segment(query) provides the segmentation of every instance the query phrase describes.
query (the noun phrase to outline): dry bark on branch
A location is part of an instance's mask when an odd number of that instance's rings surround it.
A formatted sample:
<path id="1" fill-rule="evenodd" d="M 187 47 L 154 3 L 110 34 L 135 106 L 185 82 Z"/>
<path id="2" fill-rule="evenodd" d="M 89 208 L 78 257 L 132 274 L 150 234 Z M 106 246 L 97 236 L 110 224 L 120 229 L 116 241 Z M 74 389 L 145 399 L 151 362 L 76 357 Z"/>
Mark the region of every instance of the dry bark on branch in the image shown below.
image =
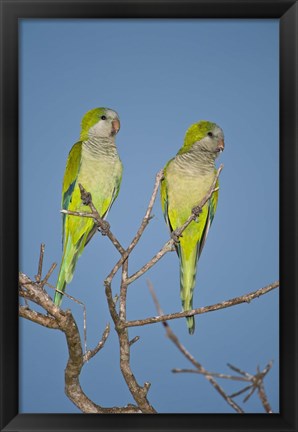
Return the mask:
<path id="1" fill-rule="evenodd" d="M 108 223 L 101 218 L 97 210 L 93 204 L 91 194 L 80 184 L 81 196 L 83 203 L 89 206 L 91 212 L 76 212 L 62 209 L 62 213 L 79 217 L 92 218 L 103 235 L 107 236 L 120 254 L 120 258 L 104 281 L 106 296 L 110 314 L 114 323 L 118 337 L 120 354 L 120 369 L 127 385 L 137 405 L 128 404 L 124 407 L 105 408 L 96 404 L 87 397 L 80 386 L 79 377 L 83 366 L 102 349 L 109 335 L 110 327 L 107 325 L 100 340 L 95 348 L 83 353 L 80 335 L 72 313 L 68 310 L 64 311 L 57 307 L 44 289 L 45 285 L 50 286 L 48 280 L 57 264 L 52 265 L 46 276 L 42 280 L 42 269 L 45 245 L 41 245 L 38 271 L 35 282 L 23 273 L 19 273 L 19 295 L 26 300 L 30 300 L 43 308 L 47 314 L 40 313 L 31 309 L 28 304 L 19 307 L 20 316 L 51 329 L 58 329 L 65 334 L 69 353 L 69 357 L 65 373 L 65 390 L 67 395 L 78 408 L 87 413 L 155 413 L 156 411 L 147 399 L 150 383 L 146 381 L 142 386 L 138 383 L 131 369 L 130 362 L 130 348 L 139 338 L 129 339 L 129 327 L 142 326 L 158 322 L 162 322 L 171 338 L 176 345 L 193 364 L 199 373 L 203 373 L 216 390 L 223 396 L 236 412 L 243 412 L 241 408 L 226 394 L 216 381 L 214 376 L 203 368 L 182 346 L 170 330 L 166 320 L 174 319 L 213 311 L 237 305 L 244 302 L 248 302 L 272 290 L 278 286 L 277 282 L 261 289 L 242 296 L 219 303 L 190 311 L 165 315 L 132 321 L 128 321 L 126 315 L 127 293 L 128 286 L 151 268 L 167 253 L 175 249 L 175 243 L 189 224 L 198 217 L 203 207 L 217 189 L 216 183 L 223 166 L 221 165 L 216 174 L 211 188 L 203 199 L 193 210 L 186 223 L 172 233 L 172 237 L 151 259 L 132 275 L 128 274 L 128 263 L 131 253 L 138 243 L 152 217 L 152 211 L 160 183 L 163 176 L 163 171 L 158 172 L 146 212 L 136 233 L 129 246 L 125 249 L 112 232 Z M 120 268 L 122 268 L 118 312 L 112 290 L 112 280 Z M 263 405 L 268 413 L 271 409 L 264 390 L 263 381 L 259 380 L 253 387 L 258 390 Z"/>
<path id="2" fill-rule="evenodd" d="M 214 388 L 237 413 L 244 413 L 244 410 L 232 399 L 235 397 L 249 390 L 249 393 L 244 400 L 245 403 L 254 392 L 257 389 L 261 401 L 264 408 L 267 413 L 272 413 L 272 411 L 265 392 L 263 380 L 273 365 L 270 361 L 261 373 L 257 368 L 257 375 L 252 375 L 243 371 L 236 367 L 228 364 L 230 368 L 239 374 L 238 376 L 219 373 L 214 373 L 207 370 L 199 363 L 185 347 L 174 333 L 166 321 L 161 321 L 166 331 L 167 336 L 184 356 L 191 362 L 195 369 L 173 369 L 172 372 L 177 373 L 195 373 L 203 375 L 210 383 Z M 239 381 L 243 381 L 250 384 L 232 395 L 228 395 L 215 379 L 216 378 Z M 158 313 L 163 315 L 163 313 L 153 287 L 152 283 L 148 280 L 148 286 Z"/>
<path id="3" fill-rule="evenodd" d="M 234 306 L 243 303 L 249 303 L 253 300 L 279 287 L 279 280 L 267 286 L 262 288 L 239 297 L 237 297 L 217 303 L 213 305 L 203 307 L 187 311 L 168 314 L 148 318 L 137 320 L 124 322 L 122 326 L 129 327 L 134 327 L 157 323 L 179 318 L 210 312 Z"/>
<path id="4" fill-rule="evenodd" d="M 69 356 L 65 372 L 65 393 L 74 404 L 84 413 L 100 413 L 104 414 L 111 413 L 141 413 L 140 409 L 134 405 L 128 405 L 124 407 L 116 407 L 106 408 L 96 404 L 88 398 L 82 389 L 79 381 L 79 377 L 84 363 L 95 355 L 104 344 L 108 334 L 107 327 L 102 338 L 95 349 L 95 350 L 87 352 L 84 357 L 79 332 L 75 321 L 72 314 L 69 310 L 64 311 L 57 307 L 42 286 L 42 283 L 38 283 L 33 281 L 23 273 L 19 273 L 19 285 L 22 293 L 26 293 L 26 297 L 43 308 L 49 315 L 45 315 L 32 310 L 27 306 L 19 306 L 19 315 L 36 323 L 52 329 L 58 329 L 64 333 L 66 338 L 68 348 Z"/>

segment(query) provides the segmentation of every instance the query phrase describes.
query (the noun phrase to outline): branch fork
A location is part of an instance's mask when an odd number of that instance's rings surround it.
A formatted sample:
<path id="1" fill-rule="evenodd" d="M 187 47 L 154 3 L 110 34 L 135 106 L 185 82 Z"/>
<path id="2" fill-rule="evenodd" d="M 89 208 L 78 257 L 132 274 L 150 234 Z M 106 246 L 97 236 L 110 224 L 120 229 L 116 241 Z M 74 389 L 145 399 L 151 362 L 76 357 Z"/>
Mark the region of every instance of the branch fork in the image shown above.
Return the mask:
<path id="1" fill-rule="evenodd" d="M 131 276 L 128 271 L 128 263 L 130 255 L 136 246 L 153 216 L 152 211 L 160 183 L 163 178 L 163 170 L 157 173 L 153 190 L 146 212 L 136 233 L 128 247 L 124 248 L 116 237 L 111 231 L 109 223 L 102 219 L 93 203 L 91 194 L 84 189 L 83 185 L 79 184 L 83 205 L 90 207 L 90 212 L 79 212 L 62 209 L 62 213 L 71 216 L 92 218 L 102 234 L 107 236 L 121 256 L 104 281 L 105 291 L 110 314 L 118 337 L 120 353 L 120 369 L 127 385 L 136 403 L 120 407 L 105 408 L 96 404 L 87 397 L 80 386 L 79 377 L 83 366 L 96 355 L 104 347 L 110 332 L 110 324 L 106 325 L 100 340 L 94 349 L 83 352 L 80 336 L 75 320 L 70 310 L 64 311 L 57 307 L 44 289 L 45 285 L 52 287 L 48 281 L 57 264 L 52 265 L 42 280 L 42 270 L 44 254 L 44 245 L 41 245 L 40 255 L 37 274 L 34 282 L 23 273 L 19 273 L 19 295 L 25 299 L 33 301 L 45 310 L 46 314 L 32 310 L 28 304 L 19 306 L 19 315 L 36 323 L 52 329 L 58 329 L 65 334 L 69 351 L 69 357 L 65 372 L 66 394 L 81 411 L 87 413 L 146 413 L 151 414 L 156 412 L 146 397 L 151 386 L 149 382 L 139 385 L 131 369 L 130 362 L 130 347 L 139 340 L 139 336 L 129 339 L 128 328 L 161 322 L 164 326 L 169 337 L 195 366 L 198 373 L 203 373 L 214 387 L 238 413 L 244 411 L 232 400 L 232 396 L 228 396 L 218 384 L 210 372 L 208 372 L 197 362 L 193 358 L 180 343 L 169 327 L 168 320 L 209 312 L 236 305 L 245 302 L 249 302 L 279 286 L 278 281 L 268 286 L 240 297 L 232 299 L 213 305 L 189 311 L 164 315 L 158 306 L 159 316 L 132 321 L 128 321 L 126 317 L 127 291 L 130 284 L 143 275 L 152 267 L 167 253 L 175 250 L 175 245 L 189 224 L 198 218 L 204 205 L 217 190 L 216 184 L 223 166 L 222 164 L 217 171 L 211 188 L 201 202 L 193 208 L 189 217 L 183 225 L 172 232 L 171 237 L 151 259 Z M 257 389 L 267 413 L 271 410 L 264 391 L 263 379 L 269 369 L 265 371 L 259 372 L 254 376 L 242 380 L 250 381 L 250 388 Z M 121 269 L 120 293 L 115 301 L 112 290 L 112 281 L 116 274 Z M 119 301 L 119 313 L 116 305 Z"/>

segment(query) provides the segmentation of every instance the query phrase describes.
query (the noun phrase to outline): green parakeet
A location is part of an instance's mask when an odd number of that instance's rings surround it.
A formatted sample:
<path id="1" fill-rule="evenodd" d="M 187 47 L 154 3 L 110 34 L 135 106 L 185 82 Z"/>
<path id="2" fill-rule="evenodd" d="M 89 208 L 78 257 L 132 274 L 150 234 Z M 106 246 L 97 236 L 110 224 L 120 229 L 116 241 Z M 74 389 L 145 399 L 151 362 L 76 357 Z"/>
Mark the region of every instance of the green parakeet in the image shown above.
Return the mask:
<path id="1" fill-rule="evenodd" d="M 164 169 L 164 177 L 161 183 L 161 203 L 165 219 L 171 231 L 183 225 L 190 216 L 193 207 L 199 204 L 209 191 L 216 175 L 215 160 L 218 155 L 224 148 L 224 137 L 222 129 L 214 123 L 207 121 L 201 121 L 190 126 L 186 133 L 183 145 L 175 157 L 168 162 Z M 203 249 L 217 206 L 218 196 L 217 190 L 205 205 L 196 221 L 192 221 L 188 227 L 184 230 L 176 246 L 176 250 L 180 261 L 180 294 L 184 311 L 191 310 L 193 306 L 193 292 L 195 284 L 197 262 Z M 193 335 L 195 328 L 195 321 L 193 317 L 186 317 L 189 333 Z"/>
<path id="2" fill-rule="evenodd" d="M 74 211 L 90 212 L 90 208 L 82 203 L 79 184 L 83 186 L 86 191 L 91 193 L 93 203 L 97 209 L 101 217 L 105 218 L 119 192 L 122 176 L 122 166 L 115 143 L 115 136 L 119 130 L 120 124 L 118 114 L 113 110 L 106 108 L 96 108 L 87 112 L 82 119 L 80 139 L 71 149 L 67 160 L 62 189 L 62 208 L 67 210 Z M 97 230 L 93 219 L 63 214 L 63 254 L 57 284 L 57 289 L 63 292 L 72 279 L 76 264 L 85 247 Z M 56 291 L 54 302 L 59 307 L 64 295 Z"/>

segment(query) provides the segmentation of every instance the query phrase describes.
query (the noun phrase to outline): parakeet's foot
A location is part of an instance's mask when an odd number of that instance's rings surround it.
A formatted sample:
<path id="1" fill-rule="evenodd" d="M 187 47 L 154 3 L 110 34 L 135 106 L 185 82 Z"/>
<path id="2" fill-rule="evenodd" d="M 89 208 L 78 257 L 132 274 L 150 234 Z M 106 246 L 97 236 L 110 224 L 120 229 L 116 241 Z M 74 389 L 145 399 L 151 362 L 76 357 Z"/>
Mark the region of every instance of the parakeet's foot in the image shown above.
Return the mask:
<path id="1" fill-rule="evenodd" d="M 182 237 L 178 235 L 177 235 L 175 231 L 173 231 L 171 232 L 171 236 L 172 240 L 176 243 L 174 244 L 178 244 L 180 242 L 179 237 Z"/>
<path id="2" fill-rule="evenodd" d="M 92 198 L 91 193 L 87 192 L 81 184 L 79 184 L 79 186 L 81 194 L 81 198 L 84 205 L 89 206 L 91 204 L 92 200 Z"/>
<path id="3" fill-rule="evenodd" d="M 193 207 L 192 212 L 197 218 L 200 214 L 201 212 L 202 214 L 202 208 L 199 206 L 194 206 L 196 207 Z"/>
<path id="4" fill-rule="evenodd" d="M 110 229 L 110 224 L 106 221 L 102 220 L 101 223 L 101 227 L 100 225 L 99 229 L 102 235 L 107 235 L 107 234 Z"/>

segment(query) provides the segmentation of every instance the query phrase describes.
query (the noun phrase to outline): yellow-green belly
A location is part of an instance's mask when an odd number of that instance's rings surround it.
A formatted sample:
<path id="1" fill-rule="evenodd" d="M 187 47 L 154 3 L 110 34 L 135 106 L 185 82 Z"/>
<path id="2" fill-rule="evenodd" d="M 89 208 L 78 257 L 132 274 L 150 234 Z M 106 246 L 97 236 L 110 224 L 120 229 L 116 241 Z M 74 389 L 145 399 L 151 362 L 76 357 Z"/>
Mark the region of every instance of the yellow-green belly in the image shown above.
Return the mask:
<path id="1" fill-rule="evenodd" d="M 198 205 L 208 192 L 214 179 L 214 172 L 204 175 L 186 175 L 176 170 L 175 167 L 170 165 L 167 170 L 166 176 L 167 182 L 168 208 L 168 212 L 172 228 L 175 229 L 182 225 L 186 221 L 190 215 L 193 207 Z M 202 214 L 199 219 L 204 219 L 204 214 L 207 210 L 205 205 L 205 207 Z"/>

